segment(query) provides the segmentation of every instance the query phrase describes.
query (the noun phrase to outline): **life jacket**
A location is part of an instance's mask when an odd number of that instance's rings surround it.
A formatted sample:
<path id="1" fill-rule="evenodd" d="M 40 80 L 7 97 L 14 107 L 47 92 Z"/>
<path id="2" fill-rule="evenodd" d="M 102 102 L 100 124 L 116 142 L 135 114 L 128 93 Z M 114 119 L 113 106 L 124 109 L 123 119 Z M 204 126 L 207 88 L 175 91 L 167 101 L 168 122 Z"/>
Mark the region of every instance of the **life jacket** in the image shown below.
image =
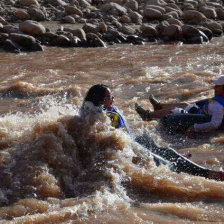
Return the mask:
<path id="1" fill-rule="evenodd" d="M 114 105 L 112 109 L 113 110 L 105 110 L 105 111 L 107 115 L 108 116 L 109 116 L 112 122 L 112 126 L 116 128 L 125 128 L 129 135 L 130 133 L 129 128 L 127 126 L 125 120 L 122 115 Z"/>
<path id="2" fill-rule="evenodd" d="M 199 106 L 199 112 L 198 110 L 197 114 L 203 114 L 208 115 L 208 107 L 209 103 L 214 102 L 215 102 L 215 101 L 219 103 L 224 107 L 224 98 L 220 96 L 215 96 L 215 97 L 204 100 L 199 103 L 201 104 L 197 106 Z"/>

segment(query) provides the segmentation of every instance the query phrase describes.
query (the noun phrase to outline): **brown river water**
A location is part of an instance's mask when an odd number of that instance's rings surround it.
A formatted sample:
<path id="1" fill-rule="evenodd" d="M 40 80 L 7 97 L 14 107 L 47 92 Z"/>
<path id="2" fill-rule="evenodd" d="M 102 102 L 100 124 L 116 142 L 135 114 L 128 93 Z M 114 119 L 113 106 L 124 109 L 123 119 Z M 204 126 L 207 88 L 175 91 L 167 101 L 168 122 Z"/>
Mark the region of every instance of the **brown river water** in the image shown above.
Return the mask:
<path id="1" fill-rule="evenodd" d="M 224 57 L 223 38 L 218 38 L 205 45 L 150 45 L 136 46 L 124 45 L 110 46 L 105 49 L 97 49 L 45 48 L 45 52 L 22 54 L 18 55 L 0 52 L 0 106 L 1 110 L 0 125 L 0 223 L 73 223 L 106 224 L 193 223 L 224 223 L 224 183 L 182 173 L 173 173 L 164 165 L 157 167 L 146 150 L 140 147 L 124 132 L 111 128 L 106 117 L 92 126 L 86 126 L 81 122 L 78 111 L 87 90 L 92 84 L 103 83 L 109 85 L 115 97 L 115 102 L 127 119 L 133 136 L 145 133 L 149 135 L 160 145 L 171 146 L 181 153 L 191 152 L 193 161 L 203 166 L 216 170 L 222 170 L 224 166 L 224 134 L 220 132 L 198 136 L 198 138 L 190 139 L 186 137 L 161 134 L 157 121 L 143 122 L 133 109 L 136 102 L 146 108 L 153 109 L 147 98 L 149 93 L 153 93 L 161 102 L 192 101 L 213 95 L 211 80 L 224 72 Z"/>

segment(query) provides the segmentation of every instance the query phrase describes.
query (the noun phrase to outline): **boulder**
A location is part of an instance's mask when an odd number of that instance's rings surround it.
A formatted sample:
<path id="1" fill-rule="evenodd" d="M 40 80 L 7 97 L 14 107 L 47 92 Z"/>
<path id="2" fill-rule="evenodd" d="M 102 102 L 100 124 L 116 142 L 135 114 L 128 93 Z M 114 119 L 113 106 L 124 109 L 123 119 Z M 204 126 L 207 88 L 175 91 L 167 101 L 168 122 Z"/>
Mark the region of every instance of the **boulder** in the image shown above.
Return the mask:
<path id="1" fill-rule="evenodd" d="M 205 27 L 201 26 L 196 28 L 198 29 L 204 33 L 208 38 L 208 40 L 211 40 L 213 36 L 213 35 L 212 31 Z"/>
<path id="2" fill-rule="evenodd" d="M 116 30 L 111 30 L 106 33 L 112 36 L 112 38 L 114 38 L 120 41 L 120 43 L 123 42 L 127 41 L 126 40 L 126 39 L 125 35 L 120 32 Z"/>
<path id="3" fill-rule="evenodd" d="M 84 0 L 78 0 L 79 5 L 83 7 L 83 8 L 87 8 L 91 7 L 91 5 L 88 1 Z"/>
<path id="4" fill-rule="evenodd" d="M 64 30 L 71 33 L 75 36 L 79 38 L 81 40 L 86 40 L 86 34 L 84 30 L 80 28 L 81 29 L 76 29 L 72 30 L 74 29 L 65 28 Z"/>
<path id="5" fill-rule="evenodd" d="M 158 20 L 162 19 L 162 15 L 163 15 L 160 11 L 152 8 L 146 8 L 144 11 L 144 17 L 146 17 L 146 18 L 151 20 L 155 20 L 160 19 Z"/>
<path id="6" fill-rule="evenodd" d="M 172 24 L 172 25 L 167 26 L 165 27 L 163 32 L 163 36 L 169 40 L 176 40 L 180 39 L 182 32 L 181 26 Z"/>
<path id="7" fill-rule="evenodd" d="M 222 9 L 223 7 L 220 3 L 216 2 L 206 2 L 206 5 L 209 6 L 213 7 L 217 9 L 218 8 Z"/>
<path id="8" fill-rule="evenodd" d="M 174 12 L 178 14 L 178 18 L 180 16 L 182 16 L 182 14 L 183 14 L 181 10 L 178 10 L 167 6 L 165 7 L 166 13 Z"/>
<path id="9" fill-rule="evenodd" d="M 136 31 L 135 29 L 130 27 L 131 26 L 123 26 L 118 30 L 121 32 L 126 35 L 133 35 L 137 32 Z"/>
<path id="10" fill-rule="evenodd" d="M 205 15 L 198 11 L 194 10 L 186 10 L 188 11 L 184 11 L 183 14 L 183 19 L 186 21 L 190 21 L 196 23 L 196 24 L 202 22 L 206 21 L 206 19 Z"/>
<path id="11" fill-rule="evenodd" d="M 19 53 L 20 51 L 19 46 L 18 46 L 12 41 L 8 39 L 6 39 L 3 44 L 3 50 L 8 51 L 12 53 Z"/>
<path id="12" fill-rule="evenodd" d="M 136 35 L 128 35 L 127 37 L 127 41 L 125 42 L 130 43 L 131 43 L 135 45 L 143 45 L 144 43 L 144 39 Z"/>
<path id="13" fill-rule="evenodd" d="M 184 38 L 188 38 L 193 37 L 197 35 L 199 35 L 199 29 L 195 28 L 194 26 L 188 25 L 184 25 L 182 28 L 183 36 Z"/>
<path id="14" fill-rule="evenodd" d="M 220 8 L 218 8 L 216 9 L 217 19 L 222 20 L 224 20 L 224 9 Z"/>
<path id="15" fill-rule="evenodd" d="M 35 43 L 34 44 L 30 50 L 33 51 L 44 51 L 44 50 L 40 43 L 37 42 Z"/>
<path id="16" fill-rule="evenodd" d="M 65 1 L 61 0 L 46 0 L 47 3 L 57 7 L 58 6 L 62 6 L 63 7 L 67 5 L 67 3 Z"/>
<path id="17" fill-rule="evenodd" d="M 127 0 L 125 6 L 125 7 L 130 9 L 134 11 L 137 11 L 138 9 L 138 2 L 134 0 Z"/>
<path id="18" fill-rule="evenodd" d="M 30 19 L 30 16 L 28 12 L 24 9 L 16 9 L 15 14 L 16 17 L 21 20 L 26 20 Z"/>
<path id="19" fill-rule="evenodd" d="M 176 4 L 172 3 L 170 3 L 165 7 L 169 7 L 174 9 L 178 11 L 182 11 L 180 7 Z"/>
<path id="20" fill-rule="evenodd" d="M 102 21 L 99 25 L 99 32 L 104 33 L 106 33 L 108 29 L 107 25 L 103 22 Z"/>
<path id="21" fill-rule="evenodd" d="M 46 18 L 45 14 L 43 13 L 41 9 L 34 7 L 29 7 L 28 12 L 30 16 L 31 19 L 37 21 L 44 21 Z"/>
<path id="22" fill-rule="evenodd" d="M 53 39 L 52 44 L 56 46 L 65 47 L 69 47 L 71 43 L 69 38 L 64 35 L 58 35 L 57 37 Z"/>
<path id="23" fill-rule="evenodd" d="M 99 31 L 99 27 L 98 26 L 94 24 L 86 23 L 82 28 L 85 32 L 86 33 L 98 33 Z"/>
<path id="24" fill-rule="evenodd" d="M 73 24 L 77 23 L 76 22 L 74 18 L 75 17 L 69 16 L 65 16 L 62 20 L 63 23 Z"/>
<path id="25" fill-rule="evenodd" d="M 36 43 L 36 39 L 33 37 L 28 35 L 22 34 L 12 33 L 9 35 L 9 39 L 13 41 L 13 42 L 18 44 L 23 47 L 30 49 L 31 49 L 34 44 Z"/>
<path id="26" fill-rule="evenodd" d="M 28 6 L 35 5 L 39 7 L 39 4 L 37 0 L 20 0 L 19 3 L 23 6 Z"/>
<path id="27" fill-rule="evenodd" d="M 222 25 L 219 23 L 215 21 L 210 21 L 203 24 L 203 25 L 212 31 L 212 32 L 216 30 L 222 30 Z"/>
<path id="28" fill-rule="evenodd" d="M 17 26 L 13 25 L 5 25 L 2 30 L 2 32 L 9 33 L 15 33 L 19 32 L 19 28 Z"/>
<path id="29" fill-rule="evenodd" d="M 164 6 L 168 4 L 164 1 L 162 0 L 161 0 L 147 0 L 147 4 L 151 5 L 155 5 Z"/>
<path id="30" fill-rule="evenodd" d="M 209 19 L 216 19 L 217 15 L 216 11 L 214 10 L 216 9 L 206 7 L 202 7 L 201 10 L 202 13 Z"/>
<path id="31" fill-rule="evenodd" d="M 142 34 L 148 38 L 154 38 L 158 37 L 158 34 L 159 36 L 157 29 L 152 26 L 144 24 L 140 27 L 140 28 L 142 32 Z"/>
<path id="32" fill-rule="evenodd" d="M 184 25 L 180 20 L 173 18 L 169 19 L 167 21 L 170 25 L 174 25 L 183 26 Z"/>
<path id="33" fill-rule="evenodd" d="M 52 32 L 46 32 L 45 35 L 44 33 L 42 37 L 44 38 L 55 39 L 58 35 Z"/>
<path id="34" fill-rule="evenodd" d="M 184 38 L 185 38 L 185 42 L 188 43 L 197 43 L 195 44 L 200 43 L 207 42 L 209 39 L 204 32 L 201 31 L 201 30 L 189 25 L 184 25 L 182 28 L 183 39 Z"/>
<path id="35" fill-rule="evenodd" d="M 102 10 L 107 13 L 117 16 L 121 16 L 127 13 L 127 9 L 124 7 L 116 3 L 110 2 L 111 3 L 107 3 L 102 6 L 101 9 Z"/>
<path id="36" fill-rule="evenodd" d="M 86 46 L 84 47 L 106 47 L 106 45 L 103 40 L 100 39 L 97 35 L 92 33 L 88 33 L 87 36 Z"/>
<path id="37" fill-rule="evenodd" d="M 130 17 L 126 15 L 123 15 L 119 20 L 119 22 L 124 23 L 131 23 L 132 21 Z"/>
<path id="38" fill-rule="evenodd" d="M 195 8 L 192 4 L 188 3 L 184 3 L 182 7 L 182 11 L 193 10 L 195 10 Z"/>
<path id="39" fill-rule="evenodd" d="M 167 13 L 166 12 L 165 8 L 163 6 L 151 5 L 146 5 L 145 9 L 146 8 L 149 8 L 157 10 L 163 14 Z"/>
<path id="40" fill-rule="evenodd" d="M 138 13 L 139 12 L 132 12 L 134 11 L 131 12 L 128 14 L 131 19 L 133 23 L 141 24 L 142 22 L 143 16 Z"/>
<path id="41" fill-rule="evenodd" d="M 179 19 L 179 15 L 178 12 L 174 11 L 168 13 L 165 15 L 170 15 L 171 17 L 172 18 Z"/>
<path id="42" fill-rule="evenodd" d="M 214 36 L 218 36 L 222 35 L 223 32 L 222 31 L 223 29 L 221 24 L 215 21 L 210 21 L 203 24 L 203 25 L 210 30 L 211 30 L 214 35 Z"/>
<path id="43" fill-rule="evenodd" d="M 65 12 L 69 15 L 70 15 L 74 14 L 79 16 L 82 17 L 83 17 L 83 12 L 81 10 L 74 6 L 66 6 L 65 8 Z"/>
<path id="44" fill-rule="evenodd" d="M 39 37 L 37 36 L 42 36 L 46 31 L 45 27 L 41 24 L 35 21 L 30 20 L 26 20 L 25 22 L 19 24 L 19 29 L 23 32 L 29 35 L 35 36 Z"/>

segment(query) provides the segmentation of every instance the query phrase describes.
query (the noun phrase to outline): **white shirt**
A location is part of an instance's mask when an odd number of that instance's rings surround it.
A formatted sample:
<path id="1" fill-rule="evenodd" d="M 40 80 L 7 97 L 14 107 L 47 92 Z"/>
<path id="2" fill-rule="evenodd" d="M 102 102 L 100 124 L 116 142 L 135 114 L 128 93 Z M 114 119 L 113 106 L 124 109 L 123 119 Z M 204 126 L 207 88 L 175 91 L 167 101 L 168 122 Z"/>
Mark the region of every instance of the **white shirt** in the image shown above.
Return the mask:
<path id="1" fill-rule="evenodd" d="M 215 101 L 214 101 L 208 104 L 208 114 L 211 115 L 211 121 L 206 123 L 198 124 L 194 124 L 194 128 L 196 132 L 200 132 L 204 131 L 204 132 L 216 129 L 221 125 L 223 119 L 224 113 L 224 107 L 219 103 Z"/>

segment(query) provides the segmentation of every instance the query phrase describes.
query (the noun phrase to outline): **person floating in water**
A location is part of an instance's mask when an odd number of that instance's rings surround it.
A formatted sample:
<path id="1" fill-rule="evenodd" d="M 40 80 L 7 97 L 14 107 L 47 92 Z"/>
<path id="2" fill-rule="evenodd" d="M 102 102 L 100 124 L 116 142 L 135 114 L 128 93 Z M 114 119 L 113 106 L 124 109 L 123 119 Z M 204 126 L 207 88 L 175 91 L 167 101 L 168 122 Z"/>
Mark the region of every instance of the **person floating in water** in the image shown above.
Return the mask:
<path id="1" fill-rule="evenodd" d="M 156 144 L 150 137 L 146 135 L 137 136 L 134 140 L 149 150 L 153 157 L 157 165 L 161 164 L 167 164 L 172 171 L 178 172 L 182 172 L 211 179 L 220 180 L 224 181 L 224 172 L 220 171 L 214 171 L 200 166 L 194 163 L 188 159 L 178 153 L 173 149 L 169 147 L 161 147 Z M 129 129 L 123 116 L 119 111 L 114 105 L 114 97 L 111 92 L 108 86 L 102 84 L 98 84 L 91 87 L 88 91 L 81 107 L 80 112 L 80 116 L 88 122 L 92 123 L 96 122 L 99 117 L 101 113 L 106 113 L 111 119 L 111 125 L 116 128 L 124 128 L 131 137 Z"/>
<path id="2" fill-rule="evenodd" d="M 149 99 L 152 104 L 154 108 L 153 112 L 144 109 L 136 103 L 135 107 L 136 111 L 140 116 L 143 120 L 148 121 L 155 119 L 161 119 L 161 123 L 170 131 L 183 132 L 189 135 L 190 133 L 195 132 L 208 132 L 213 130 L 220 129 L 224 128 L 223 115 L 224 117 L 224 76 L 220 76 L 219 78 L 214 81 L 214 97 L 207 99 L 201 100 L 190 104 L 186 103 L 178 103 L 164 104 L 159 102 L 155 99 L 153 95 L 149 95 Z"/>

